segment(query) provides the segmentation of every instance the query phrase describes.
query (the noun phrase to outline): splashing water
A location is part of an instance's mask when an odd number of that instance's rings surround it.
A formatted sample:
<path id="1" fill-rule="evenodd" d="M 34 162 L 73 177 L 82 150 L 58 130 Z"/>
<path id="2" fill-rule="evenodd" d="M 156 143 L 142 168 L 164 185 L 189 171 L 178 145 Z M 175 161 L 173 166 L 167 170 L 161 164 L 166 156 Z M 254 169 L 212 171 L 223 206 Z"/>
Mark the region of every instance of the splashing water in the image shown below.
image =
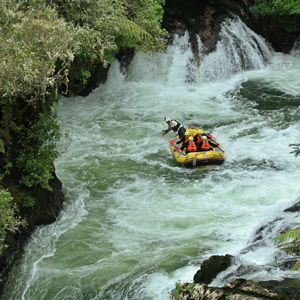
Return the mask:
<path id="1" fill-rule="evenodd" d="M 300 102 L 300 60 L 298 55 L 274 54 L 262 39 L 237 20 L 224 22 L 215 52 L 202 56 L 199 68 L 193 65 L 193 54 L 188 42 L 188 35 L 177 37 L 166 53 L 150 54 L 136 54 L 126 75 L 120 73 L 118 61 L 112 64 L 107 82 L 85 98 L 61 99 L 58 109 L 58 116 L 64 131 L 69 131 L 71 139 L 62 140 L 59 146 L 64 152 L 56 162 L 56 171 L 63 184 L 67 200 L 63 211 L 54 224 L 37 228 L 25 247 L 24 254 L 13 269 L 4 290 L 5 299 L 157 299 L 168 299 L 176 281 L 191 281 L 203 260 L 214 254 L 230 254 L 238 256 L 246 271 L 243 277 L 259 280 L 282 278 L 289 271 L 276 268 L 278 252 L 270 238 L 278 233 L 283 224 L 298 221 L 294 214 L 281 213 L 283 209 L 293 204 L 299 196 L 300 160 L 291 155 L 289 144 L 300 142 L 299 108 Z M 227 159 L 223 165 L 191 169 L 179 168 L 173 160 L 168 148 L 168 141 L 173 138 L 172 132 L 162 138 L 161 130 L 166 128 L 163 118 L 165 114 L 182 122 L 187 126 L 196 125 L 213 134 L 226 151 Z M 265 243 L 248 251 L 254 231 L 264 224 L 278 217 L 282 220 L 267 234 L 263 236 Z M 238 273 L 236 265 L 228 273 L 216 279 L 215 284 L 221 285 Z M 200 53 L 203 46 L 199 40 Z M 300 276 L 296 271 L 292 276 Z"/>

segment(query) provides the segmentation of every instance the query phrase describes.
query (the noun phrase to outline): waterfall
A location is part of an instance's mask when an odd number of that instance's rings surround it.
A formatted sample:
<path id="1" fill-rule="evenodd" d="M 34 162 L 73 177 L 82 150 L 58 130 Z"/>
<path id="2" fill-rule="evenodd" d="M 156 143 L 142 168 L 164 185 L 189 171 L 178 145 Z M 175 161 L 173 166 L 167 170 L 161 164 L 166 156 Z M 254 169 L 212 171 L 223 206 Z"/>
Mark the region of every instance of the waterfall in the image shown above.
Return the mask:
<path id="1" fill-rule="evenodd" d="M 208 54 L 200 38 L 197 39 L 200 64 L 198 67 L 195 61 L 194 56 L 189 43 L 189 36 L 188 32 L 181 36 L 177 33 L 174 38 L 173 44 L 168 47 L 167 53 L 153 54 L 137 54 L 131 63 L 127 77 L 127 81 L 154 82 L 174 86 L 185 84 L 185 82 L 198 84 L 225 80 L 237 73 L 247 70 L 257 70 L 263 68 L 272 57 L 273 51 L 263 38 L 258 35 L 251 30 L 238 18 L 234 20 L 228 19 L 223 22 L 219 34 L 216 50 Z"/>
<path id="2" fill-rule="evenodd" d="M 239 19 L 233 21 L 228 19 L 223 22 L 219 35 L 219 39 L 215 52 L 211 53 L 204 58 L 201 64 L 200 71 L 202 81 L 206 82 L 223 80 L 228 78 L 237 73 L 247 70 L 255 70 L 262 69 L 271 58 L 273 52 L 271 48 L 262 37 L 259 36 L 251 30 Z"/>

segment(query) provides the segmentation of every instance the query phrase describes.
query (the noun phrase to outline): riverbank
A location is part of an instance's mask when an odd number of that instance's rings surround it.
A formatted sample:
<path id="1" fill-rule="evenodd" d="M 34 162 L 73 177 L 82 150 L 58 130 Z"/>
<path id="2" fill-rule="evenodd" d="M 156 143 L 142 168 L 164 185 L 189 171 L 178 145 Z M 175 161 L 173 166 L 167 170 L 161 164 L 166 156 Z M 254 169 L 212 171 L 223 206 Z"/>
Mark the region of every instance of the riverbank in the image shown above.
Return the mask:
<path id="1" fill-rule="evenodd" d="M 243 266 L 243 264 L 238 256 L 226 255 L 224 256 L 214 255 L 202 263 L 200 268 L 194 276 L 192 283 L 177 283 L 176 288 L 172 290 L 172 300 L 187 300 L 210 299 L 218 300 L 227 299 L 238 299 L 243 300 L 258 299 L 295 300 L 300 299 L 300 279 L 291 277 L 285 277 L 281 280 L 255 281 L 238 277 L 242 274 L 247 275 L 247 269 L 255 268 L 257 266 Z M 252 243 L 240 252 L 245 252 L 254 251 L 263 240 L 264 231 L 272 231 L 279 219 L 274 219 L 258 229 L 253 236 Z M 288 256 L 284 259 L 279 259 L 277 268 L 282 270 L 289 269 L 300 259 L 299 254 L 292 257 Z M 284 214 L 294 214 L 299 215 L 300 211 L 300 202 L 296 202 L 294 205 L 284 210 Z M 221 287 L 214 287 L 213 283 L 215 278 L 219 276 L 223 277 L 222 281 L 231 280 Z M 285 224 L 286 227 L 281 230 L 294 229 L 293 224 Z M 263 266 L 267 271 L 269 266 Z M 275 236 L 276 232 L 271 233 Z M 277 232 L 279 235 L 281 232 Z"/>
<path id="2" fill-rule="evenodd" d="M 54 178 L 49 183 L 52 189 L 52 191 L 44 189 L 36 189 L 36 198 L 35 206 L 28 210 L 24 215 L 26 222 L 26 226 L 21 228 L 14 233 L 8 233 L 5 241 L 8 246 L 0 257 L 0 295 L 2 294 L 3 288 L 9 274 L 9 272 L 15 262 L 23 253 L 23 247 L 27 240 L 35 229 L 39 226 L 50 224 L 54 222 L 63 208 L 63 204 L 65 200 L 65 197 L 62 191 L 62 183 L 54 173 Z"/>

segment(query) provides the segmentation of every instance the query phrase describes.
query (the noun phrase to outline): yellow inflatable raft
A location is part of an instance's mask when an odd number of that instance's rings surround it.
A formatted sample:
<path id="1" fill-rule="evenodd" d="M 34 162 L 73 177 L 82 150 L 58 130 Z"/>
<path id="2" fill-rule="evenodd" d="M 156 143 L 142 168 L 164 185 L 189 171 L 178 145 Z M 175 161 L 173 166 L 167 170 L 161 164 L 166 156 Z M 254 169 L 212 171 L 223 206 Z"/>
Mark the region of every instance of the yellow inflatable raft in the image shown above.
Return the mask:
<path id="1" fill-rule="evenodd" d="M 176 135 L 173 141 L 170 141 L 170 149 L 173 156 L 177 163 L 182 166 L 189 168 L 192 168 L 197 166 L 214 165 L 219 165 L 223 164 L 226 156 L 223 150 L 220 145 L 211 148 L 211 150 L 198 152 L 191 152 L 186 155 L 186 149 L 180 151 L 180 147 L 183 144 L 177 144 L 180 139 L 178 135 Z M 199 128 L 193 127 L 185 129 L 189 132 L 194 136 Z M 214 137 L 211 138 L 218 143 Z"/>

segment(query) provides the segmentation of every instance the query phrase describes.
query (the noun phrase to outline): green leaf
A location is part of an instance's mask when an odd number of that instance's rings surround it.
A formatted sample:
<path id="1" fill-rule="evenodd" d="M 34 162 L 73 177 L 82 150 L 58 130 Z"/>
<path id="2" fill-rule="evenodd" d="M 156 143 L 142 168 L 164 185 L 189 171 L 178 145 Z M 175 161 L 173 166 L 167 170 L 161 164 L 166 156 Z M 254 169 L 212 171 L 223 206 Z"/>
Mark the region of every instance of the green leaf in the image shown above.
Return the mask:
<path id="1" fill-rule="evenodd" d="M 293 266 L 291 270 L 296 270 L 300 269 L 300 260 L 298 260 L 294 266 Z"/>
<path id="2" fill-rule="evenodd" d="M 0 152 L 5 153 L 4 142 L 0 137 Z"/>
<path id="3" fill-rule="evenodd" d="M 300 239 L 300 228 L 294 228 L 296 229 L 287 230 L 283 233 L 273 238 L 273 240 L 276 240 L 280 242 L 284 242 L 292 239 L 296 241 L 299 241 Z"/>

